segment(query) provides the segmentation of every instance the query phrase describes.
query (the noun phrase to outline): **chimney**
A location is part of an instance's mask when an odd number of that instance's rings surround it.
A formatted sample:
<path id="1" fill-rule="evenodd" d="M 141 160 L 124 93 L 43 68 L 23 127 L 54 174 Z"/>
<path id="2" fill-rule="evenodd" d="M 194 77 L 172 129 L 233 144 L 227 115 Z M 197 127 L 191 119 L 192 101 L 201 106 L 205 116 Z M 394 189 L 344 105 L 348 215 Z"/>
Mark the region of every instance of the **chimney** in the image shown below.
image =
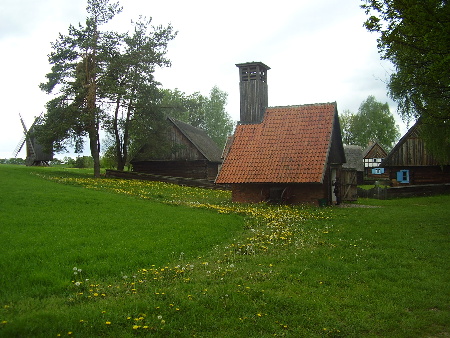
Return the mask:
<path id="1" fill-rule="evenodd" d="M 261 62 L 250 62 L 235 65 L 239 68 L 240 84 L 239 82 L 240 92 L 240 124 L 254 124 L 261 123 L 268 105 L 268 96 L 267 71 L 271 68 Z"/>

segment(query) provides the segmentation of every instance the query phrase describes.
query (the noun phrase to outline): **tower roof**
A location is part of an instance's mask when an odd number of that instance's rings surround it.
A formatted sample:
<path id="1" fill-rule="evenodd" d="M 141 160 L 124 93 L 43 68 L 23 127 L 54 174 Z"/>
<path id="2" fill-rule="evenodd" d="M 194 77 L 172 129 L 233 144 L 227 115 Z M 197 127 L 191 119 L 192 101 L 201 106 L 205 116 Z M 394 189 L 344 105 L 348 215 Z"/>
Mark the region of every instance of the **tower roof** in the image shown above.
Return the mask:
<path id="1" fill-rule="evenodd" d="M 265 64 L 261 62 L 257 62 L 253 61 L 251 62 L 249 62 L 236 64 L 236 66 L 240 68 L 243 67 L 253 65 L 257 65 L 262 67 L 268 70 L 272 69 L 271 68 Z"/>

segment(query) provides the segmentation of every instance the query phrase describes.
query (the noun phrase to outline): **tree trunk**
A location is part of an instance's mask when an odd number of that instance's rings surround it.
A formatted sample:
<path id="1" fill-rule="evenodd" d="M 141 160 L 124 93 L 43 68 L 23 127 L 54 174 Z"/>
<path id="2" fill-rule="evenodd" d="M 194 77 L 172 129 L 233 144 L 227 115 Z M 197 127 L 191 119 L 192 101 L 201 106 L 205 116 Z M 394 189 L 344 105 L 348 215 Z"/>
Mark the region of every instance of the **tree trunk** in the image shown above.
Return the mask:
<path id="1" fill-rule="evenodd" d="M 113 127 L 115 139 L 115 148 L 117 163 L 117 170 L 122 171 L 124 170 L 125 162 L 125 156 L 122 152 L 121 142 L 119 130 L 118 125 L 118 117 L 120 106 L 120 96 L 117 98 L 115 112 L 113 123 Z"/>
<path id="2" fill-rule="evenodd" d="M 133 103 L 132 99 L 131 99 L 128 106 L 126 120 L 124 126 L 123 147 L 122 145 L 123 153 L 123 164 L 125 165 L 128 158 L 128 154 L 129 134 L 130 122 L 132 111 L 132 103 Z"/>
<path id="3" fill-rule="evenodd" d="M 96 72 L 95 68 L 97 65 L 97 46 L 99 33 L 96 31 L 93 38 L 93 51 L 85 56 L 86 75 L 87 91 L 87 97 L 86 99 L 87 103 L 88 125 L 88 131 L 90 142 L 90 149 L 94 164 L 94 178 L 100 178 L 100 149 L 99 126 L 99 118 L 96 104 L 97 92 Z"/>
<path id="4" fill-rule="evenodd" d="M 95 124 L 89 128 L 89 135 L 90 145 L 91 155 L 93 159 L 94 165 L 94 177 L 99 179 L 100 175 L 100 142 L 99 138 L 98 129 Z"/>

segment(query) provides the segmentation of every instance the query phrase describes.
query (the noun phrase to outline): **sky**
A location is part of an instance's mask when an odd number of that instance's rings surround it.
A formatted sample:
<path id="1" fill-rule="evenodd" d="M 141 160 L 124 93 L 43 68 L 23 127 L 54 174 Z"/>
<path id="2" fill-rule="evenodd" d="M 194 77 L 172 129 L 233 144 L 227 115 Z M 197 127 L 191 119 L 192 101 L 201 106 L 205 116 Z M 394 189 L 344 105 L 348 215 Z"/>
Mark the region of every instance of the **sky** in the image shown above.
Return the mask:
<path id="1" fill-rule="evenodd" d="M 365 12 L 360 8 L 361 0 L 239 0 L 218 1 L 204 0 L 119 0 L 124 9 L 108 25 L 108 29 L 124 33 L 131 29 L 131 21 L 141 16 L 152 17 L 154 26 L 171 24 L 178 33 L 176 38 L 169 43 L 167 56 L 173 64 L 170 68 L 157 69 L 155 77 L 166 89 L 177 89 L 188 94 L 199 92 L 207 96 L 214 85 L 229 94 L 226 110 L 233 120 L 239 120 L 239 74 L 235 64 L 254 61 L 262 62 L 271 68 L 268 72 L 268 86 L 269 106 L 280 106 L 330 102 L 337 102 L 338 112 L 342 113 L 346 110 L 356 113 L 361 103 L 371 94 L 380 102 L 388 102 L 403 135 L 406 131 L 406 127 L 397 114 L 397 106 L 387 95 L 386 83 L 393 68 L 389 62 L 380 59 L 377 49 L 377 36 L 364 28 Z M 56 41 L 60 33 L 66 36 L 69 26 L 86 22 L 86 0 L 0 0 L 0 64 L 1 70 L 0 93 L 1 98 L 0 115 L 0 158 L 10 158 L 23 135 L 20 114 L 28 128 L 45 109 L 45 104 L 52 97 L 39 90 L 39 84 L 45 81 L 45 75 L 51 70 L 47 55 L 52 51 L 50 43 Z M 57 154 L 58 159 L 75 154 Z M 23 148 L 18 157 L 27 157 Z M 90 153 L 86 144 L 85 153 Z"/>

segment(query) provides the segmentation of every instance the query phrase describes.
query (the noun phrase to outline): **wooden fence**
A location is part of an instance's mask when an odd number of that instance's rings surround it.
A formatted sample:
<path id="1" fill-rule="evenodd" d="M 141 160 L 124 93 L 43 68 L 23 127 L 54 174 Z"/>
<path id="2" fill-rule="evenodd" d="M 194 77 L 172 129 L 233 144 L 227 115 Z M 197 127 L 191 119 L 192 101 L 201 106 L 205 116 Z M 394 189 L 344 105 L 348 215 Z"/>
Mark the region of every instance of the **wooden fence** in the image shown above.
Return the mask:
<path id="1" fill-rule="evenodd" d="M 142 180 L 156 181 L 170 183 L 187 186 L 195 187 L 199 187 L 211 189 L 225 190 L 229 190 L 229 187 L 225 185 L 217 185 L 213 182 L 208 180 L 202 179 L 197 179 L 181 177 L 166 176 L 135 172 L 127 171 L 120 171 L 108 169 L 107 168 L 105 177 L 110 178 L 131 179 Z"/>
<path id="2" fill-rule="evenodd" d="M 374 188 L 367 190 L 358 188 L 358 197 L 361 198 L 389 199 L 411 197 L 428 196 L 446 194 L 450 194 L 450 184 L 432 184 L 428 185 L 416 185 L 393 187 L 389 187 L 375 186 Z"/>

